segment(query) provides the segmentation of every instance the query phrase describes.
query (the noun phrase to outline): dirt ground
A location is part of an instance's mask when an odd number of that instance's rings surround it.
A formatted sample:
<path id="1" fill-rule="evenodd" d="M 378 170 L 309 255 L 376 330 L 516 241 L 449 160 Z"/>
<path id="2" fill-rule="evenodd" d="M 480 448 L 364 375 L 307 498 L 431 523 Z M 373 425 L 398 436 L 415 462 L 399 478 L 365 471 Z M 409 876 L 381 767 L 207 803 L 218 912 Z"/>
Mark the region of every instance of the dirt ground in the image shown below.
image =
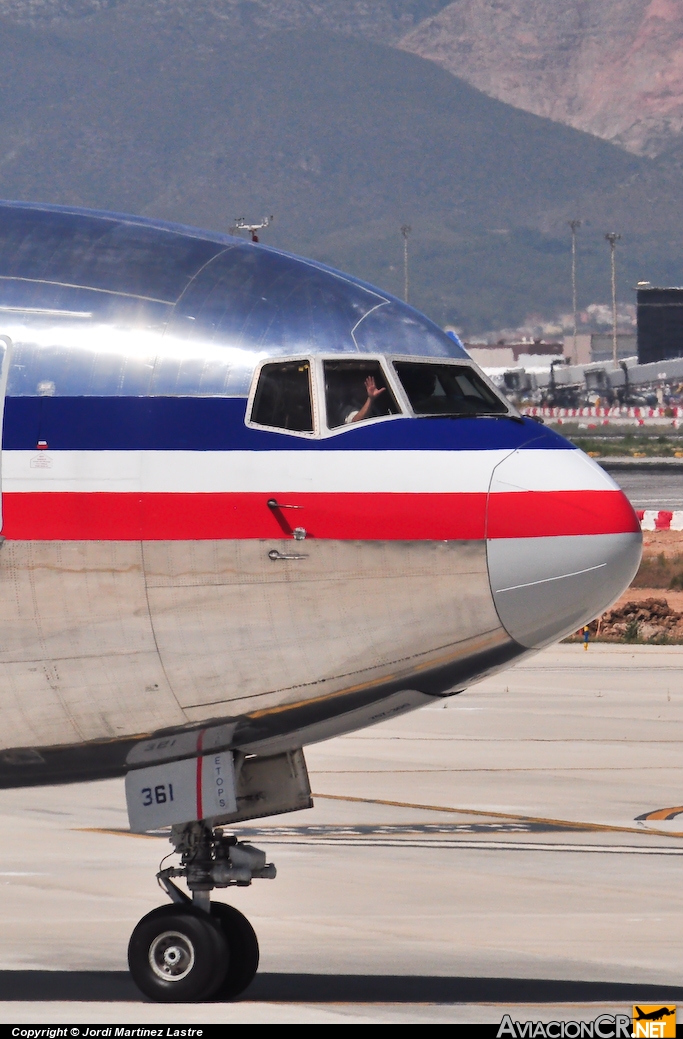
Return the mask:
<path id="1" fill-rule="evenodd" d="M 678 569 L 683 569 L 683 532 L 665 530 L 663 531 L 643 532 L 643 560 L 638 573 L 629 589 L 625 591 L 615 606 L 620 606 L 631 600 L 644 600 L 648 598 L 666 598 L 671 608 L 683 613 L 683 588 L 669 588 L 672 578 Z"/>
<path id="2" fill-rule="evenodd" d="M 683 531 L 661 530 L 663 531 L 643 531 L 643 552 L 644 556 L 663 553 L 667 556 L 673 556 L 683 552 Z"/>
<path id="3" fill-rule="evenodd" d="M 642 564 L 634 581 L 613 607 L 589 626 L 590 640 L 644 643 L 683 643 L 683 532 L 671 531 L 644 532 Z M 568 641 L 582 640 L 582 633 L 578 633 Z"/>
<path id="4" fill-rule="evenodd" d="M 679 590 L 671 590 L 659 588 L 643 588 L 631 586 L 619 599 L 612 609 L 617 609 L 624 606 L 627 602 L 634 601 L 643 601 L 651 598 L 658 599 L 665 599 L 672 610 L 683 613 L 683 591 Z"/>

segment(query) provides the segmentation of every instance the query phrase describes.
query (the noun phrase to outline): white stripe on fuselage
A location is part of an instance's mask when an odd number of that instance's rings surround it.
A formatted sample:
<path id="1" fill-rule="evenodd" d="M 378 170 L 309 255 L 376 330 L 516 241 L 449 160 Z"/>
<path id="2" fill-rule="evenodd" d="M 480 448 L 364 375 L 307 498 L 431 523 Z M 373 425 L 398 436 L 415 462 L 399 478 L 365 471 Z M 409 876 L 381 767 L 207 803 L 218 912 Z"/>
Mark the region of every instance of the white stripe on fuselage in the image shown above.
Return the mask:
<path id="1" fill-rule="evenodd" d="M 4 451 L 2 458 L 2 485 L 6 493 L 51 491 L 60 492 L 219 493 L 241 492 L 274 493 L 487 493 L 493 468 L 511 453 L 507 450 L 483 451 L 274 451 L 270 452 L 132 451 L 46 451 Z M 578 451 L 518 451 L 514 485 L 497 486 L 495 490 L 607 490 L 615 486 L 607 475 Z"/>

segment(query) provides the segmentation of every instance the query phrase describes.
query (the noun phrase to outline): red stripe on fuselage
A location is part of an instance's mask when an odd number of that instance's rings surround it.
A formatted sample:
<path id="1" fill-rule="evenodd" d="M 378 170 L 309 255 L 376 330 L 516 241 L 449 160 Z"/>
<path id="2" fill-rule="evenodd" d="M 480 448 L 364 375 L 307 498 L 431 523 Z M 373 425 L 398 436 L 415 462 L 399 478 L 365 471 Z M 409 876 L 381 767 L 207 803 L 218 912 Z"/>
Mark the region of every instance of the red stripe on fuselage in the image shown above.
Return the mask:
<path id="1" fill-rule="evenodd" d="M 3 494 L 3 536 L 16 540 L 177 540 L 282 538 L 290 527 L 302 526 L 311 537 L 345 540 L 470 540 L 587 534 L 606 534 L 637 531 L 641 528 L 629 502 L 620 491 L 500 492 L 490 495 L 487 521 L 487 495 L 482 493 L 427 494 L 415 493 L 277 493 L 279 502 L 303 506 L 300 510 L 271 510 L 263 493 L 136 494 L 132 493 L 27 492 Z"/>
<path id="2" fill-rule="evenodd" d="M 640 524 L 630 502 L 621 491 L 573 491 L 494 493 L 489 496 L 487 536 L 492 539 L 623 533 L 640 531 Z"/>

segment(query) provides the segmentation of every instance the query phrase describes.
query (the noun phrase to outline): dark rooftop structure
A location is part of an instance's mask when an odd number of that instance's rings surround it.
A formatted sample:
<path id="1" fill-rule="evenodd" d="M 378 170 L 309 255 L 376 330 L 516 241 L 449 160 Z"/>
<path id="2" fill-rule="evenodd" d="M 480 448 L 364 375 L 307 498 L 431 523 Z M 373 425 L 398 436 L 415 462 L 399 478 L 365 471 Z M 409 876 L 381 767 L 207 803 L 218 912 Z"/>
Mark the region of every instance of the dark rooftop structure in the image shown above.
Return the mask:
<path id="1" fill-rule="evenodd" d="M 638 358 L 640 364 L 678 357 L 683 357 L 683 287 L 655 287 L 647 285 L 637 287 L 637 324 Z"/>

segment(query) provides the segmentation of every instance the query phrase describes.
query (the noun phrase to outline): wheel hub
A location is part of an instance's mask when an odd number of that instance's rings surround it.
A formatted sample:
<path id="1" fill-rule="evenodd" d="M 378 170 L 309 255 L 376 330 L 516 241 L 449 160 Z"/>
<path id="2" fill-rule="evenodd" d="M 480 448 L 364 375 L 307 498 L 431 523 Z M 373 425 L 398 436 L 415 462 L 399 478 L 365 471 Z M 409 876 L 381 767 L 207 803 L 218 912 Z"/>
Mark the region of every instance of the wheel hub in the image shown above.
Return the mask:
<path id="1" fill-rule="evenodd" d="M 180 981 L 190 973 L 194 965 L 195 959 L 194 947 L 187 936 L 175 931 L 167 931 L 157 936 L 150 946 L 149 953 L 149 963 L 155 975 L 166 981 L 176 982 Z"/>

